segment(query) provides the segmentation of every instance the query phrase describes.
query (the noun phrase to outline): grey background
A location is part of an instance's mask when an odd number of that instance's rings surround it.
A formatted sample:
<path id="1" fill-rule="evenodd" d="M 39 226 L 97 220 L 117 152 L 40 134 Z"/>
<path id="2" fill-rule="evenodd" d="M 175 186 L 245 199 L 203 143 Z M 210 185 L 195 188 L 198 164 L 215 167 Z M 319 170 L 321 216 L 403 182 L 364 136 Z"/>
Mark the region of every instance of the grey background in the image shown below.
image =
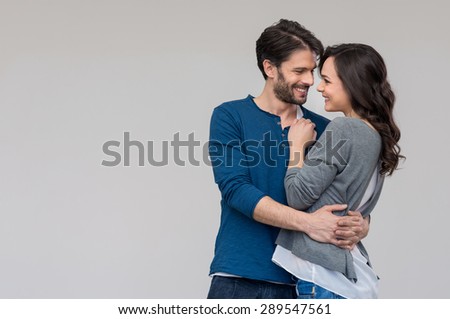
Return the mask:
<path id="1" fill-rule="evenodd" d="M 343 42 L 362 42 L 375 46 L 386 60 L 392 85 L 397 95 L 396 116 L 402 132 L 401 147 L 408 159 L 394 176 L 387 180 L 380 202 L 374 212 L 370 234 L 365 242 L 381 281 L 381 298 L 450 298 L 450 264 L 448 237 L 450 217 L 448 210 L 448 102 L 450 63 L 449 23 L 445 1 L 260 1 L 173 1 L 10 1 L 0 0 L 0 298 L 205 298 L 209 284 L 208 272 L 219 220 L 219 194 L 209 166 L 203 163 L 202 147 L 195 148 L 195 155 L 202 165 L 177 166 L 173 160 L 173 149 L 169 148 L 169 165 L 164 167 L 138 166 L 137 148 L 132 150 L 130 166 L 104 167 L 101 162 L 113 159 L 102 152 L 102 144 L 110 140 L 123 141 L 123 132 L 130 132 L 131 138 L 142 142 L 154 141 L 155 159 L 161 158 L 162 140 L 171 141 L 177 132 L 185 141 L 192 132 L 203 145 L 207 140 L 212 108 L 224 101 L 261 93 L 263 80 L 256 66 L 254 43 L 264 28 L 281 18 L 296 19 L 310 29 L 327 45 Z M 306 106 L 324 115 L 321 98 L 313 89 Z M 180 155 L 187 161 L 187 151 Z"/>

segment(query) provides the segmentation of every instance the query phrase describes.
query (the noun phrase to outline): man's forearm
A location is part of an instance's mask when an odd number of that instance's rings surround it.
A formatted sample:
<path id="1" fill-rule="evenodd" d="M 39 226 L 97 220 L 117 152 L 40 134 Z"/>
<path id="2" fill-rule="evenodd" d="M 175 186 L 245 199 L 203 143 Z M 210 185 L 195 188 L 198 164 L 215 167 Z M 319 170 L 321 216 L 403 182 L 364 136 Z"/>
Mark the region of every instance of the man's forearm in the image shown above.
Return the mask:
<path id="1" fill-rule="evenodd" d="M 302 231 L 316 241 L 338 245 L 339 241 L 335 233 L 338 227 L 338 221 L 343 218 L 349 218 L 336 216 L 331 212 L 335 211 L 345 209 L 347 205 L 328 205 L 323 207 L 312 213 L 306 213 L 278 203 L 266 195 L 257 204 L 254 211 L 253 217 L 256 221 L 277 227 L 290 230 Z"/>
<path id="2" fill-rule="evenodd" d="M 256 221 L 273 226 L 285 229 L 306 232 L 306 234 L 308 229 L 307 222 L 307 214 L 303 212 L 294 209 L 288 206 L 279 203 L 267 196 L 265 196 L 259 201 L 254 210 L 253 217 Z"/>

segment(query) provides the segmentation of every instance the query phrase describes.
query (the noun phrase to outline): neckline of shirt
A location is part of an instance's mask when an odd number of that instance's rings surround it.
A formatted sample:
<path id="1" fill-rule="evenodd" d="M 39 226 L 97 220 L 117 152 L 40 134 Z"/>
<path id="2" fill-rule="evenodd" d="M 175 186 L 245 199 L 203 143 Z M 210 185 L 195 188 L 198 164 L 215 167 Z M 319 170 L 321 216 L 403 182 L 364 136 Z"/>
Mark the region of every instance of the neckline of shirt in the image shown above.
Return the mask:
<path id="1" fill-rule="evenodd" d="M 280 116 L 274 114 L 266 111 L 262 109 L 255 103 L 254 98 L 253 96 L 249 94 L 247 98 L 251 101 L 253 106 L 255 107 L 260 111 L 272 117 L 280 118 Z M 297 111 L 296 118 L 299 119 L 303 117 L 304 115 L 303 111 L 300 105 L 296 105 Z"/>

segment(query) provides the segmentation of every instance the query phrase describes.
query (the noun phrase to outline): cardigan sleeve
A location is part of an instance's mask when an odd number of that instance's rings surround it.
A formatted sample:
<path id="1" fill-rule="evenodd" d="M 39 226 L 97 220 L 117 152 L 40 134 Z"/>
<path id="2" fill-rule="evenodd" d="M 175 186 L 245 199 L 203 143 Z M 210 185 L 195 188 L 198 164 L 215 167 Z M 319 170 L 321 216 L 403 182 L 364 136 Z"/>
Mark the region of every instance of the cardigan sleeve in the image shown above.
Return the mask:
<path id="1" fill-rule="evenodd" d="M 337 175 L 345 168 L 350 151 L 351 146 L 349 142 L 345 137 L 346 131 L 344 128 L 345 122 L 338 118 L 329 123 L 325 131 L 320 137 L 318 141 L 311 147 L 306 157 L 302 168 L 293 167 L 287 170 L 284 182 L 288 205 L 299 210 L 305 210 L 312 206 L 333 181 Z"/>

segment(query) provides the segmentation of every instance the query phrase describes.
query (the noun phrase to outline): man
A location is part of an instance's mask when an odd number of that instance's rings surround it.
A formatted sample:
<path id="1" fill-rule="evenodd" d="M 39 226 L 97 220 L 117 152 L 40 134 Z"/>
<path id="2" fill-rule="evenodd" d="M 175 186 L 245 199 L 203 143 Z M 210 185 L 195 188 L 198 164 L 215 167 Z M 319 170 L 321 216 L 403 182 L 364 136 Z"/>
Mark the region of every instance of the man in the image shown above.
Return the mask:
<path id="1" fill-rule="evenodd" d="M 265 29 L 256 43 L 258 65 L 266 81 L 262 93 L 256 98 L 249 96 L 245 99 L 228 102 L 215 108 L 211 118 L 210 135 L 210 155 L 213 166 L 214 176 L 222 195 L 220 228 L 216 239 L 215 254 L 209 274 L 213 276 L 208 298 L 296 298 L 294 282 L 290 274 L 274 264 L 271 260 L 280 228 L 301 231 L 318 241 L 330 243 L 347 248 L 352 246 L 368 234 L 368 224 L 359 213 L 352 213 L 345 217 L 334 216 L 331 211 L 345 209 L 341 203 L 324 207 L 310 214 L 298 211 L 286 206 L 286 197 L 283 184 L 289 153 L 287 137 L 289 127 L 294 120 L 302 117 L 314 123 L 319 137 L 328 123 L 327 119 L 302 107 L 307 98 L 308 89 L 313 85 L 316 62 L 323 52 L 323 45 L 312 33 L 296 22 L 282 19 L 276 24 Z"/>

